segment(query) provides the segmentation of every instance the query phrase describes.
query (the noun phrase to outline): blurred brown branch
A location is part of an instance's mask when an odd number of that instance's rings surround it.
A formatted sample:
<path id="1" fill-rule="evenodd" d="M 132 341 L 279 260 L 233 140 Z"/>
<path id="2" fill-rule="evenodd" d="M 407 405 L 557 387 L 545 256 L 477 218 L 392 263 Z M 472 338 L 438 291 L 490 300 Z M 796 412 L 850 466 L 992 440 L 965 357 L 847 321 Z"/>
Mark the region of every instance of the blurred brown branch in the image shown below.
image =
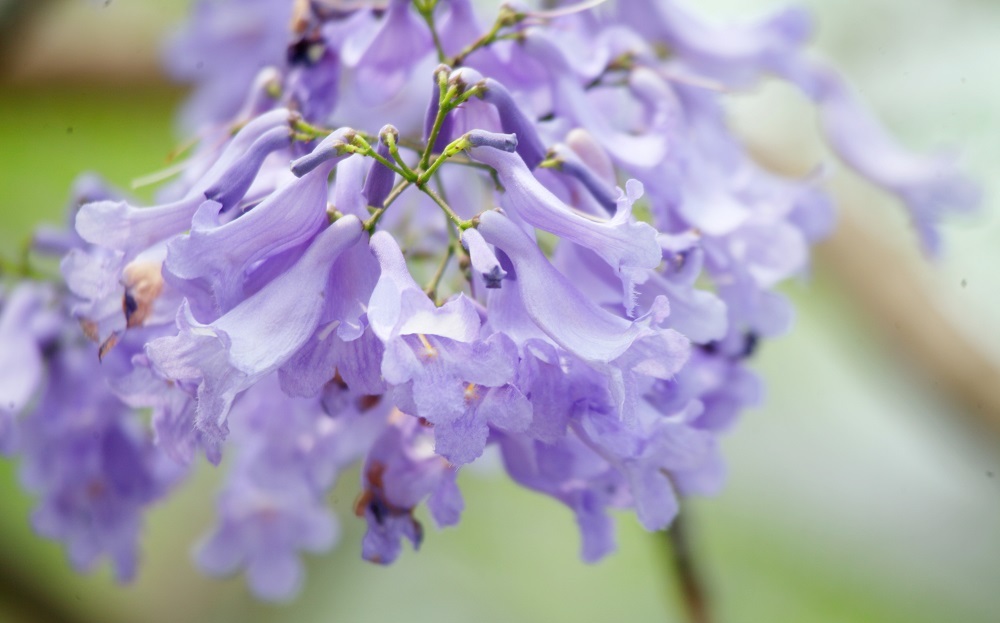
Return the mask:
<path id="1" fill-rule="evenodd" d="M 852 303 L 891 340 L 911 365 L 929 378 L 936 389 L 961 408 L 960 413 L 972 427 L 1000 438 L 1000 367 L 988 354 L 968 339 L 936 305 L 935 297 L 917 271 L 921 265 L 906 260 L 889 245 L 866 229 L 849 210 L 840 209 L 835 234 L 815 248 L 815 260 L 820 271 L 830 274 Z M 801 176 L 792 154 L 778 154 L 761 145 L 751 144 L 749 149 L 757 162 L 770 170 L 786 175 Z M 930 270 L 929 262 L 922 265 Z"/>
<path id="2" fill-rule="evenodd" d="M 98 2 L 81 0 L 28 0 L 0 8 L 0 82 L 16 84 L 84 84 L 93 85 L 162 83 L 164 79 L 160 66 L 160 46 L 168 24 L 182 3 L 174 0 L 150 3 Z"/>
<path id="3" fill-rule="evenodd" d="M 683 509 L 664 533 L 669 544 L 671 560 L 679 591 L 690 623 L 711 623 L 708 596 L 704 582 L 697 566 L 688 528 L 689 518 Z"/>
<path id="4" fill-rule="evenodd" d="M 14 620 L 26 623 L 86 623 L 90 618 L 73 610 L 71 605 L 59 598 L 57 593 L 49 591 L 46 583 L 19 570 L 13 560 L 0 560 L 0 602 L 4 606 L 4 611 L 18 618 Z"/>
<path id="5" fill-rule="evenodd" d="M 846 211 L 842 211 L 836 234 L 817 248 L 817 259 L 821 268 L 830 272 L 854 303 L 897 344 L 909 362 L 931 378 L 938 389 L 961 407 L 961 413 L 968 416 L 974 426 L 1000 437 L 1000 369 L 990 357 L 953 326 L 952 322 L 935 307 L 934 296 L 909 264 L 863 227 Z"/>
<path id="6" fill-rule="evenodd" d="M 13 51 L 20 42 L 22 33 L 26 30 L 33 18 L 47 9 L 53 0 L 15 0 L 7 3 L 0 3 L 0 69 L 5 69 L 13 55 Z"/>

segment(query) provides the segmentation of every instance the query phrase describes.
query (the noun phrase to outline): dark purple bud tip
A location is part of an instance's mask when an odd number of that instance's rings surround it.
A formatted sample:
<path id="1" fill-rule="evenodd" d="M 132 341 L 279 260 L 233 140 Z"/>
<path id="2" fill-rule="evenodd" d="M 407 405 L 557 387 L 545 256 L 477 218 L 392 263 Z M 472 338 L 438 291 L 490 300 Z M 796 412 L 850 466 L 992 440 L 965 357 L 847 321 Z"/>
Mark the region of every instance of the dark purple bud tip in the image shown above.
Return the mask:
<path id="1" fill-rule="evenodd" d="M 472 266 L 482 276 L 486 288 L 493 289 L 501 288 L 502 281 L 508 274 L 501 265 L 495 254 L 476 229 L 468 229 L 463 232 L 461 238 L 463 244 L 468 251 Z"/>
<path id="2" fill-rule="evenodd" d="M 486 288 L 491 289 L 500 289 L 502 285 L 502 281 L 506 276 L 506 272 L 499 265 L 495 265 L 489 272 L 482 273 Z"/>
<path id="3" fill-rule="evenodd" d="M 505 152 L 512 153 L 516 150 L 518 142 L 515 134 L 505 134 L 490 132 L 482 130 L 472 130 L 465 135 L 471 147 L 488 147 L 500 150 Z"/>
<path id="4" fill-rule="evenodd" d="M 301 177 L 326 162 L 344 154 L 343 148 L 351 143 L 356 133 L 352 128 L 340 128 L 322 140 L 312 152 L 294 161 L 291 166 L 291 170 L 296 177 Z"/>

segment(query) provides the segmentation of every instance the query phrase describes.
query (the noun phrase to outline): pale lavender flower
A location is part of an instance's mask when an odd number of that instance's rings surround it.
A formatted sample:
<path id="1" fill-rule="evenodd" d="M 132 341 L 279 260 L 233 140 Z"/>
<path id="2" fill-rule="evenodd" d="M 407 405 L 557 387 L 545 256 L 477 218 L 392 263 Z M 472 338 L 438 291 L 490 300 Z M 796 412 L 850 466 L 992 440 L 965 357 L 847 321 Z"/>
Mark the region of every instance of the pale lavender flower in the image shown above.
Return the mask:
<path id="1" fill-rule="evenodd" d="M 344 64 L 354 71 L 357 84 L 365 86 L 358 93 L 368 103 L 382 102 L 396 95 L 406 82 L 409 73 L 420 59 L 432 51 L 431 36 L 423 22 L 412 9 L 410 0 L 390 0 L 383 18 L 359 26 L 353 34 L 345 41 L 342 54 Z"/>
<path id="2" fill-rule="evenodd" d="M 183 198 L 168 204 L 145 208 L 136 208 L 123 201 L 102 201 L 88 204 L 82 207 L 76 217 L 76 228 L 81 237 L 89 243 L 120 252 L 129 260 L 139 252 L 188 228 L 196 211 L 205 202 L 217 202 L 220 211 L 231 209 L 241 199 L 251 185 L 264 160 L 271 152 L 289 145 L 288 111 L 278 109 L 259 117 L 243 128 L 228 144 L 218 159 L 187 192 Z"/>
<path id="3" fill-rule="evenodd" d="M 0 292 L 0 344 L 4 344 L 0 356 L 0 453 L 7 454 L 14 450 L 16 436 L 15 417 L 25 409 L 41 388 L 45 373 L 45 353 L 57 340 L 61 331 L 62 319 L 57 309 L 52 309 L 55 303 L 54 290 L 39 284 L 24 283 L 19 285 L 9 292 Z"/>
<path id="4" fill-rule="evenodd" d="M 302 257 L 286 272 L 209 325 L 202 325 L 192 316 L 187 305 L 182 305 L 177 321 L 181 332 L 177 336 L 157 339 L 147 344 L 147 352 L 156 369 L 169 379 L 196 381 L 198 404 L 197 425 L 208 434 L 220 438 L 227 434 L 226 419 L 230 406 L 237 395 L 277 369 L 299 350 L 316 329 L 322 317 L 327 297 L 325 291 L 329 272 L 338 255 L 362 234 L 360 224 L 355 217 L 345 217 L 316 237 Z"/>
<path id="5" fill-rule="evenodd" d="M 182 29 L 173 36 L 166 47 L 164 58 L 166 69 L 176 79 L 197 84 L 196 92 L 185 104 L 181 113 L 181 127 L 190 132 L 231 119 L 239 110 L 247 93 L 260 69 L 282 63 L 290 38 L 289 27 L 294 3 L 274 0 L 200 0 L 193 6 L 193 14 Z"/>
<path id="6" fill-rule="evenodd" d="M 408 272 L 403 256 L 390 236 L 380 233 L 372 238 L 372 247 L 381 264 L 382 274 L 369 302 L 368 318 L 374 333 L 386 344 L 382 364 L 382 374 L 388 384 L 395 386 L 394 399 L 404 411 L 424 419 L 435 426 L 435 451 L 457 465 L 472 461 L 481 454 L 486 444 L 490 424 L 517 431 L 525 429 L 530 422 L 530 404 L 516 389 L 506 387 L 514 380 L 517 361 L 516 346 L 502 333 L 479 339 L 479 317 L 470 301 L 462 295 L 439 308 L 421 291 Z"/>
<path id="7" fill-rule="evenodd" d="M 356 505 L 356 512 L 367 520 L 368 530 L 362 542 L 362 554 L 367 560 L 382 564 L 392 563 L 399 556 L 402 538 L 407 539 L 418 549 L 423 540 L 423 526 L 413 517 L 413 511 L 418 504 L 426 500 L 433 519 L 439 527 L 454 525 L 458 521 L 465 504 L 454 481 L 458 470 L 431 450 L 430 431 L 416 420 L 397 413 L 375 442 L 365 462 L 363 470 L 363 492 Z"/>
<path id="8" fill-rule="evenodd" d="M 501 204 L 513 217 L 572 242 L 592 249 L 606 261 L 618 274 L 622 282 L 624 305 L 630 310 L 633 305 L 635 285 L 646 280 L 646 270 L 655 268 L 660 263 L 661 255 L 654 228 L 631 218 L 631 205 L 642 195 L 642 185 L 634 182 L 627 184 L 627 192 L 620 192 L 617 200 L 617 211 L 610 220 L 604 221 L 582 215 L 564 204 L 535 178 L 519 156 L 486 146 L 470 149 L 472 156 L 494 168 L 504 188 Z"/>
<path id="9" fill-rule="evenodd" d="M 111 560 L 120 581 L 131 579 L 136 573 L 138 540 L 145 508 L 165 493 L 178 473 L 155 449 L 137 419 L 108 389 L 103 376 L 108 372 L 95 369 L 91 352 L 65 343 L 55 348 L 48 365 L 46 384 L 38 405 L 25 416 L 19 427 L 19 448 L 22 458 L 22 479 L 28 489 L 40 497 L 39 504 L 32 514 L 32 523 L 38 534 L 65 542 L 71 563 L 80 571 L 90 570 L 100 557 L 106 556 Z"/>
<path id="10" fill-rule="evenodd" d="M 327 179 L 334 167 L 346 154 L 325 161 L 307 174 L 288 181 L 235 220 L 219 222 L 220 203 L 208 201 L 199 207 L 189 232 L 178 236 L 167 244 L 168 254 L 163 268 L 176 287 L 182 282 L 194 282 L 196 288 L 211 292 L 215 307 L 224 314 L 245 298 L 245 286 L 249 273 L 259 262 L 293 249 L 302 248 L 328 223 L 326 208 L 328 192 Z"/>
<path id="11" fill-rule="evenodd" d="M 679 60 L 701 74 L 737 87 L 744 87 L 758 79 L 762 72 L 781 72 L 813 33 L 811 16 L 801 7 L 780 8 L 772 14 L 757 20 L 716 25 L 700 17 L 677 0 L 624 0 L 618 4 L 619 17 L 625 23 L 650 39 L 663 41 L 678 54 Z"/>
<path id="12" fill-rule="evenodd" d="M 469 251 L 471 264 L 483 280 L 485 287 L 491 289 L 500 288 L 503 280 L 507 275 L 496 256 L 476 229 L 468 229 L 462 233 L 462 244 Z"/>
<path id="13" fill-rule="evenodd" d="M 338 538 L 339 527 L 325 500 L 340 470 L 360 458 L 384 426 L 385 409 L 370 413 L 344 411 L 333 417 L 326 415 L 318 399 L 289 399 L 278 388 L 273 375 L 243 395 L 234 407 L 233 442 L 239 446 L 218 504 L 219 522 L 213 531 L 200 543 L 196 556 L 199 567 L 211 575 L 227 575 L 244 568 L 251 589 L 259 597 L 271 600 L 286 600 L 294 596 L 301 586 L 304 571 L 298 557 L 300 551 L 319 553 L 328 550 Z"/>
<path id="14" fill-rule="evenodd" d="M 980 189 L 958 169 L 956 153 L 941 152 L 931 155 L 915 154 L 900 146 L 874 118 L 840 77 L 828 68 L 818 67 L 807 81 L 806 90 L 815 89 L 811 94 L 819 104 L 826 136 L 832 147 L 845 162 L 870 181 L 899 197 L 906 205 L 925 251 L 933 256 L 940 252 L 940 237 L 937 230 L 938 223 L 950 212 L 972 213 L 981 203 Z"/>

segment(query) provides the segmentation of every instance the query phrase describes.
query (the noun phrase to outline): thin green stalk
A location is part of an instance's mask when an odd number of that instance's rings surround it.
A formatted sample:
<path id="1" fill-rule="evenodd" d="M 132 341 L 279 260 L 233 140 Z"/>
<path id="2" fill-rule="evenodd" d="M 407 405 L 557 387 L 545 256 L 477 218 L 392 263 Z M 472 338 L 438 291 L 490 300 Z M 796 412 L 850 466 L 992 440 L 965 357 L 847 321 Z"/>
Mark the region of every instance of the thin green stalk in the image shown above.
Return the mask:
<path id="1" fill-rule="evenodd" d="M 454 109 L 467 101 L 474 96 L 481 96 L 485 90 L 485 83 L 477 83 L 477 84 L 469 86 L 461 93 L 453 101 L 449 103 L 450 109 Z"/>
<path id="2" fill-rule="evenodd" d="M 433 300 L 436 300 L 437 289 L 450 261 L 454 254 L 454 244 L 449 244 L 446 252 L 443 258 L 425 289 L 425 293 Z"/>
<path id="3" fill-rule="evenodd" d="M 426 169 L 429 165 L 433 149 L 445 118 L 451 109 L 448 104 L 454 96 L 456 91 L 456 87 L 448 87 L 447 82 L 447 78 L 442 71 L 442 76 L 439 80 L 439 107 L 430 133 L 428 137 L 428 141 L 424 148 L 421 158 L 418 164 L 418 168 L 422 170 Z"/>
<path id="4" fill-rule="evenodd" d="M 384 140 L 392 156 L 401 169 L 405 172 L 404 179 L 406 179 L 410 176 L 416 177 L 417 175 L 406 163 L 399 151 L 396 135 L 390 131 L 382 140 Z"/>
<path id="5" fill-rule="evenodd" d="M 462 220 L 443 199 L 432 189 L 425 185 L 420 189 L 426 194 L 442 209 L 450 220 L 457 227 L 460 232 L 474 226 L 474 220 Z"/>
<path id="6" fill-rule="evenodd" d="M 454 56 L 442 62 L 452 67 L 459 67 L 464 61 L 464 59 L 476 51 L 490 45 L 496 41 L 501 30 L 506 27 L 512 26 L 523 20 L 526 16 L 505 5 L 501 7 L 500 12 L 497 18 L 489 31 L 464 48 Z"/>
<path id="7" fill-rule="evenodd" d="M 300 117 L 298 117 L 292 121 L 292 128 L 303 135 L 309 136 L 313 139 L 322 139 L 332 134 L 333 130 L 331 130 L 311 125 Z"/>
<path id="8" fill-rule="evenodd" d="M 416 182 L 416 174 L 408 168 L 404 170 L 378 153 L 360 136 L 355 136 L 353 143 L 355 144 L 345 146 L 344 149 L 352 153 L 359 153 L 373 158 L 408 181 L 412 182 Z"/>
<path id="9" fill-rule="evenodd" d="M 437 52 L 439 61 L 444 62 L 447 57 L 438 33 L 436 27 L 433 14 L 437 4 L 437 0 L 432 0 L 426 3 L 422 2 L 415 2 L 414 5 L 419 13 L 423 18 L 427 25 L 431 33 L 434 45 Z"/>
<path id="10" fill-rule="evenodd" d="M 448 145 L 443 151 L 419 176 L 416 182 L 419 188 L 424 186 L 443 164 L 453 156 L 469 146 L 468 140 L 464 135 Z"/>
<path id="11" fill-rule="evenodd" d="M 363 227 L 367 232 L 372 232 L 380 219 L 390 205 L 411 185 L 410 181 L 404 179 L 394 187 L 383 203 L 383 206 L 374 210 L 369 218 L 364 222 Z"/>

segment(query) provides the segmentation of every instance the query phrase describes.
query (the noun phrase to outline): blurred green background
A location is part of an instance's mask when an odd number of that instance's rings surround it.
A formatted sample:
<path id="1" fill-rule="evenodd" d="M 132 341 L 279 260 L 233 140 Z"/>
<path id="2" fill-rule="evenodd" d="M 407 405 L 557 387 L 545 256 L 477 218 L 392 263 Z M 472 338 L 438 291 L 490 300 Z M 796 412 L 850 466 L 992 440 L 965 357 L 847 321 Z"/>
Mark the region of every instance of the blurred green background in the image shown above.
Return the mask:
<path id="1" fill-rule="evenodd" d="M 846 224 L 864 222 L 823 246 L 811 279 L 787 288 L 799 310 L 797 326 L 789 337 L 765 345 L 754 364 L 769 386 L 765 407 L 749 412 L 725 442 L 731 476 L 722 496 L 688 504 L 695 548 L 718 622 L 1000 622 L 1000 456 L 997 433 L 1000 296 L 1000 225 L 990 199 L 1000 191 L 1000 73 L 1000 2 L 966 0 L 873 0 L 863 3 L 809 0 L 821 23 L 815 49 L 840 64 L 899 137 L 909 146 L 927 148 L 944 141 L 961 146 L 965 160 L 989 192 L 984 215 L 945 227 L 946 256 L 932 265 L 921 258 L 896 204 L 842 170 L 832 176 Z M 342 520 L 342 539 L 335 552 L 308 560 L 309 578 L 299 600 L 281 607 L 252 601 L 239 577 L 222 582 L 198 575 L 190 561 L 190 547 L 211 523 L 218 472 L 208 467 L 149 516 L 140 578 L 131 586 L 116 586 L 105 567 L 86 577 L 71 572 L 59 546 L 35 537 L 27 524 L 31 501 L 18 487 L 15 462 L 0 460 L 0 622 L 306 621 L 409 622 L 683 621 L 664 537 L 644 532 L 631 515 L 619 518 L 620 551 L 594 567 L 578 562 L 578 533 L 568 510 L 513 485 L 491 465 L 465 470 L 460 479 L 468 507 L 459 527 L 429 534 L 420 553 L 407 552 L 389 569 L 360 560 L 361 522 L 349 511 L 357 490 L 357 474 L 345 474 L 332 499 Z M 119 185 L 161 168 L 178 140 L 172 130 L 172 114 L 184 93 L 156 73 L 158 40 L 184 14 L 185 0 L 0 1 L 0 253 L 14 258 L 35 223 L 59 223 L 71 182 L 81 171 L 95 170 Z M 733 103 L 733 119 L 753 147 L 786 171 L 805 172 L 826 156 L 816 138 L 814 113 L 787 88 L 770 85 Z M 715 16 L 751 14 L 773 1 L 713 0 L 697 3 Z M 911 285 L 900 306 L 880 305 L 859 283 L 873 278 L 888 291 L 904 282 Z M 838 260 L 847 257 L 889 257 L 858 270 Z M 934 351 L 915 349 L 923 335 L 940 336 Z M 970 377 L 956 362 L 975 361 L 983 379 Z"/>

